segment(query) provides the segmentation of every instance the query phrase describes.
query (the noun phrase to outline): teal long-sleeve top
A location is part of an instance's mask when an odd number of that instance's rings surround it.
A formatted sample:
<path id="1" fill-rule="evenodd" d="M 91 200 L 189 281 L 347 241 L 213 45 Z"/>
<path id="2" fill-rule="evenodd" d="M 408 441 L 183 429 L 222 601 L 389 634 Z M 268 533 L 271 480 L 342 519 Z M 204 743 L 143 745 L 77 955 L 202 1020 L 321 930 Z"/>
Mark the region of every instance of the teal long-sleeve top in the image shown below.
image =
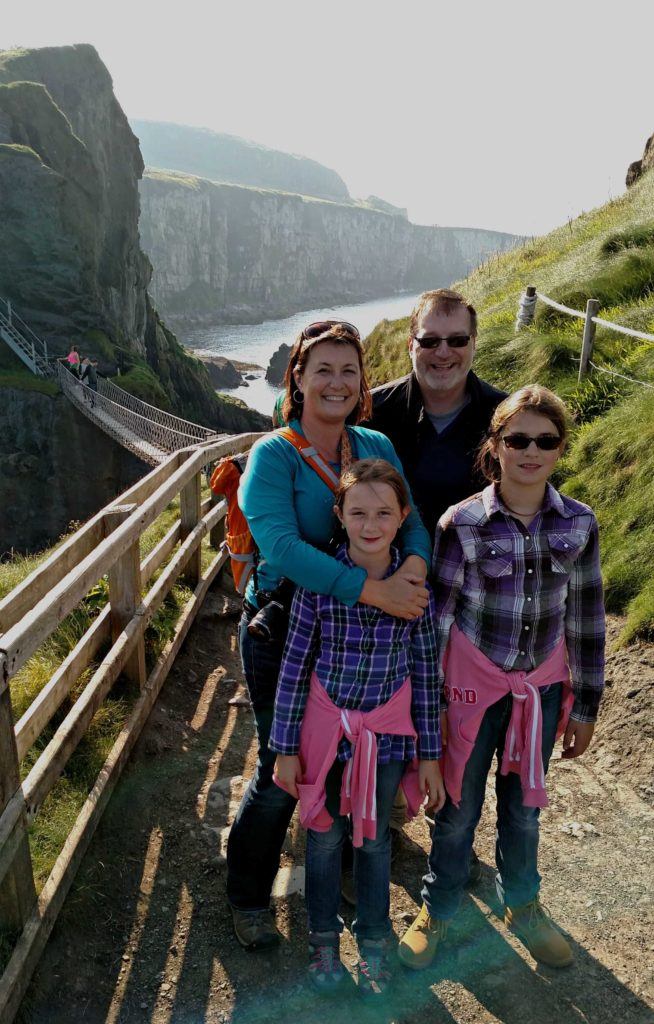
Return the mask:
<path id="1" fill-rule="evenodd" d="M 273 590 L 282 576 L 315 593 L 332 596 L 352 607 L 358 600 L 367 575 L 364 569 L 346 565 L 323 551 L 334 532 L 333 493 L 293 446 L 278 434 L 273 433 L 255 442 L 239 487 L 238 500 L 260 552 L 261 561 L 258 566 L 258 587 L 263 590 Z M 385 458 L 403 475 L 402 467 L 390 441 L 381 433 L 365 428 L 347 426 L 354 459 Z M 412 508 L 399 533 L 399 546 L 403 556 L 418 555 L 429 565 L 431 554 L 429 537 L 412 502 Z M 257 605 L 252 579 L 246 591 L 247 600 Z M 288 425 L 302 434 L 301 422 L 293 420 Z"/>

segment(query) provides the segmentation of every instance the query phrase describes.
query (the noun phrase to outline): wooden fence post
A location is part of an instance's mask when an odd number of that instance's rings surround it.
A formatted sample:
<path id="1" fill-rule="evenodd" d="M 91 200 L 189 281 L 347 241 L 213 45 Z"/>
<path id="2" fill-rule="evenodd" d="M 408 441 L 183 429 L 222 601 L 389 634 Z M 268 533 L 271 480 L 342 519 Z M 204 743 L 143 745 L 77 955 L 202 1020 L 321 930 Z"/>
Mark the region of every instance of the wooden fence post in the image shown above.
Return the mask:
<path id="1" fill-rule="evenodd" d="M 109 570 L 109 593 L 112 642 L 114 642 L 134 615 L 136 609 L 141 602 L 140 546 L 138 536 L 135 541 Z M 135 650 L 126 663 L 123 671 L 129 680 L 137 685 L 140 691 L 144 686 L 147 678 L 145 658 L 144 637 L 138 640 Z M 105 527 L 107 535 L 128 518 L 136 508 L 136 503 L 114 507 L 108 510 L 105 516 Z"/>
<path id="2" fill-rule="evenodd" d="M 201 517 L 201 472 L 197 472 L 180 493 L 181 542 L 183 542 L 199 521 Z M 201 577 L 201 545 L 198 546 L 188 561 L 183 577 L 184 581 L 194 589 Z"/>
<path id="3" fill-rule="evenodd" d="M 598 299 L 588 299 L 586 307 L 586 315 L 584 323 L 580 364 L 578 377 L 578 381 L 582 380 L 588 372 L 588 367 L 589 363 L 592 358 L 596 327 L 592 318 L 598 315 L 600 304 Z"/>
<path id="4" fill-rule="evenodd" d="M 514 329 L 516 333 L 524 327 L 531 325 L 534 320 L 537 299 L 536 286 L 528 286 L 520 298 Z"/>
<path id="5" fill-rule="evenodd" d="M 6 842 L 14 849 L 12 863 L 0 885 L 0 929 L 7 933 L 15 934 L 21 932 L 37 900 L 28 840 L 26 813 L 23 809 L 11 835 Z M 0 695 L 0 815 L 20 786 L 20 776 L 9 685 Z M 4 656 L 0 656 L 0 673 L 5 671 Z"/>

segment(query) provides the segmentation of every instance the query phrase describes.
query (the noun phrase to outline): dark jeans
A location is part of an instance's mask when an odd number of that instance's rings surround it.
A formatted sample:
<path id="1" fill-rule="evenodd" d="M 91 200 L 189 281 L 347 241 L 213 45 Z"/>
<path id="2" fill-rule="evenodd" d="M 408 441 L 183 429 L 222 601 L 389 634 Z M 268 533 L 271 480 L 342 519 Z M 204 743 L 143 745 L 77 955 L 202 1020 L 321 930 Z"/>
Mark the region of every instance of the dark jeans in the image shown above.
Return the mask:
<path id="1" fill-rule="evenodd" d="M 247 634 L 247 625 L 253 613 L 247 610 L 242 615 L 239 626 L 239 643 L 244 672 L 255 717 L 258 745 L 258 760 L 253 777 L 243 798 L 230 832 L 227 850 L 227 894 L 229 902 L 239 910 L 260 910 L 269 908 L 272 886 L 279 867 L 282 846 L 297 801 L 273 783 L 272 777 L 276 755 L 267 748 L 272 723 L 275 693 L 285 640 L 267 643 Z"/>
<path id="2" fill-rule="evenodd" d="M 351 928 L 359 940 L 384 938 L 392 931 L 389 917 L 390 901 L 390 819 L 395 796 L 406 766 L 404 761 L 391 761 L 386 764 L 377 764 L 377 802 L 376 839 L 364 838 L 362 847 L 354 848 L 354 877 L 357 902 L 357 916 Z M 344 841 L 349 834 L 349 817 L 339 814 L 341 781 L 345 763 L 336 761 L 329 773 L 326 782 L 326 807 L 334 820 L 329 832 L 319 832 L 309 829 L 307 833 L 306 872 L 306 898 L 310 933 L 340 933 L 344 926 L 338 912 L 341 895 L 341 853 Z"/>
<path id="3" fill-rule="evenodd" d="M 457 910 L 469 872 L 470 853 L 484 801 L 486 781 L 495 753 L 498 759 L 496 778 L 497 813 L 496 855 L 498 892 L 508 906 L 519 906 L 532 900 L 538 894 L 541 878 L 537 869 L 539 830 L 539 809 L 523 805 L 520 777 L 514 771 L 503 777 L 499 771 L 513 699 L 509 694 L 487 709 L 464 773 L 460 806 L 456 807 L 448 797 L 445 805 L 436 817 L 428 872 L 425 876 L 422 896 L 432 918 L 450 919 Z M 556 683 L 540 690 L 542 711 L 542 750 L 543 764 L 546 772 L 554 745 L 563 685 Z"/>

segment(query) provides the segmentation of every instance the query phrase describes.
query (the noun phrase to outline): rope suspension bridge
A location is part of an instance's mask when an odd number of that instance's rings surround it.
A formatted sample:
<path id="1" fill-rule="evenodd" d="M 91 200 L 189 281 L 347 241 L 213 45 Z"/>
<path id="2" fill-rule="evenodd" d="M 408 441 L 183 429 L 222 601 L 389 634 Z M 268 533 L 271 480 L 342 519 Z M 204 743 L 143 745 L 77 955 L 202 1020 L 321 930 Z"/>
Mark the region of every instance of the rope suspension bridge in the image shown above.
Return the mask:
<path id="1" fill-rule="evenodd" d="M 120 444 L 151 466 L 158 466 L 173 453 L 189 446 L 219 440 L 224 437 L 207 427 L 190 422 L 140 400 L 111 381 L 103 378 L 98 379 L 97 391 L 80 380 L 67 364 L 49 357 L 46 345 L 16 313 L 8 301 L 0 298 L 0 337 L 32 373 L 43 378 L 56 378 L 64 395 L 89 419 Z"/>

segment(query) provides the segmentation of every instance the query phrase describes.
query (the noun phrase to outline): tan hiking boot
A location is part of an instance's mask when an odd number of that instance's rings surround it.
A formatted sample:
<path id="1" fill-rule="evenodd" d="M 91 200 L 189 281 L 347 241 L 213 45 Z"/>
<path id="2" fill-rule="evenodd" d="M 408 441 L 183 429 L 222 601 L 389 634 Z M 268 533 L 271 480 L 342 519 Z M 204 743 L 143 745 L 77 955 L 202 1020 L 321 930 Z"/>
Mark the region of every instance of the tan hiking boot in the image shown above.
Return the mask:
<path id="1" fill-rule="evenodd" d="M 398 948 L 398 957 L 404 965 L 413 969 L 422 969 L 428 967 L 434 959 L 439 942 L 444 939 L 450 921 L 432 918 L 424 903 L 418 915 L 400 941 Z"/>
<path id="2" fill-rule="evenodd" d="M 506 907 L 504 919 L 506 926 L 520 938 L 535 960 L 549 966 L 559 968 L 569 966 L 573 961 L 573 953 L 569 944 L 554 924 L 537 897 L 529 903 L 516 907 Z"/>
<path id="3" fill-rule="evenodd" d="M 275 925 L 274 919 L 270 910 L 240 910 L 230 905 L 235 935 L 238 941 L 243 948 L 250 950 L 269 948 L 279 943 L 281 937 Z"/>

